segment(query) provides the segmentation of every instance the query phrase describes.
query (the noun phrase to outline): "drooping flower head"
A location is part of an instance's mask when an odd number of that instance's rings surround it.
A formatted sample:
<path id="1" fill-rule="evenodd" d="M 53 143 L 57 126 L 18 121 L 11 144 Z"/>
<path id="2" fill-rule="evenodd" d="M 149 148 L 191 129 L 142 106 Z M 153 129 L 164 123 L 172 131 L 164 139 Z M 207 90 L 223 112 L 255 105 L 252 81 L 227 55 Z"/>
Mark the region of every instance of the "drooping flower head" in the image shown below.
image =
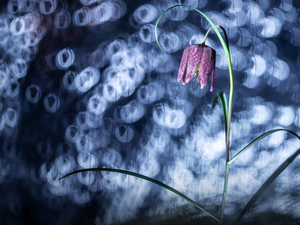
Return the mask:
<path id="1" fill-rule="evenodd" d="M 213 74 L 211 86 L 210 91 L 213 91 L 215 76 L 216 52 L 216 51 L 210 47 L 203 44 L 199 44 L 197 45 L 188 45 L 185 49 L 181 61 L 177 79 L 178 83 L 182 77 L 182 83 L 185 84 L 192 80 L 193 77 L 197 75 L 199 84 L 201 89 L 207 84 L 209 77 Z"/>

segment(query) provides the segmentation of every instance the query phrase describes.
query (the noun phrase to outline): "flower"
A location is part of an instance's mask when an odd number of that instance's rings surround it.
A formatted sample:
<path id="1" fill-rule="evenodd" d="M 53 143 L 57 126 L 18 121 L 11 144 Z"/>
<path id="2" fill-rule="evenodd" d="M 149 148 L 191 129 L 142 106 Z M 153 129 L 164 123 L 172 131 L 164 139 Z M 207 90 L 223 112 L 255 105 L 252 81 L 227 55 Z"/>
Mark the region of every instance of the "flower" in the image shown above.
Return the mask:
<path id="1" fill-rule="evenodd" d="M 210 47 L 203 44 L 199 44 L 197 45 L 188 45 L 184 50 L 179 69 L 177 81 L 179 82 L 182 77 L 182 83 L 185 84 L 189 82 L 197 74 L 199 84 L 202 89 L 206 85 L 211 74 L 213 73 L 212 81 L 210 91 L 213 91 L 215 76 L 216 51 Z"/>

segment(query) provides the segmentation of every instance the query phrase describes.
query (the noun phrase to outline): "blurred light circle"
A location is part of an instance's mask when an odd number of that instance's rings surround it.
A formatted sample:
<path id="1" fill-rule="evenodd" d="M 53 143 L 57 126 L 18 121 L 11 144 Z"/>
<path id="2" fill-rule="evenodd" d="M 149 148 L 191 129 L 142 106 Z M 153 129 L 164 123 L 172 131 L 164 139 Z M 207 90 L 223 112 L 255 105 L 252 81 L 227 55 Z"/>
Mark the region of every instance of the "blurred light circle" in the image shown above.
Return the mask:
<path id="1" fill-rule="evenodd" d="M 41 96 L 41 92 L 38 86 L 33 84 L 29 86 L 28 86 L 25 93 L 26 98 L 29 102 L 34 104 L 38 102 L 40 100 Z"/>
<path id="2" fill-rule="evenodd" d="M 248 68 L 246 71 L 251 75 L 259 77 L 263 75 L 267 67 L 265 59 L 259 55 L 254 55 L 251 58 L 251 62 L 252 60 L 253 64 L 252 68 Z"/>
<path id="3" fill-rule="evenodd" d="M 181 46 L 181 42 L 179 38 L 176 34 L 172 32 L 167 32 L 169 33 L 163 33 L 159 38 L 159 42 L 161 45 L 161 46 L 166 52 L 171 53 L 175 52 L 179 50 Z"/>
<path id="4" fill-rule="evenodd" d="M 115 8 L 113 3 L 111 2 L 104 2 L 95 7 L 92 12 L 93 17 L 94 21 L 98 24 L 101 24 L 111 19 L 115 13 Z"/>
<path id="5" fill-rule="evenodd" d="M 139 35 L 142 41 L 147 42 L 145 43 L 150 43 L 155 41 L 155 26 L 151 24 L 147 24 L 142 27 L 141 28 L 139 32 Z M 159 29 L 157 29 L 158 37 L 159 35 Z"/>
<path id="6" fill-rule="evenodd" d="M 76 149 L 80 152 L 89 152 L 93 150 L 94 150 L 94 145 L 92 141 L 85 135 L 81 135 L 77 136 L 75 144 L 76 144 Z"/>
<path id="7" fill-rule="evenodd" d="M 157 95 L 157 93 L 155 87 L 151 82 L 150 84 L 141 86 L 138 90 L 137 95 L 138 100 L 144 104 L 150 104 L 156 101 Z"/>
<path id="8" fill-rule="evenodd" d="M 95 94 L 89 99 L 87 108 L 88 108 L 89 111 L 97 115 L 99 115 L 103 113 L 106 109 L 107 105 L 107 103 L 106 99 L 102 97 L 98 94 Z"/>
<path id="9" fill-rule="evenodd" d="M 28 66 L 27 67 L 27 62 L 23 59 L 19 58 L 17 59 L 16 59 L 14 63 L 12 65 L 12 70 L 14 74 L 17 77 L 15 78 L 20 78 L 25 76 L 27 72 Z"/>
<path id="10" fill-rule="evenodd" d="M 99 70 L 94 67 L 88 67 L 81 71 L 79 75 L 77 75 L 74 82 L 75 82 L 75 86 L 79 93 L 83 93 L 91 89 L 100 79 L 100 74 Z"/>
<path id="11" fill-rule="evenodd" d="M 120 83 L 117 78 L 113 78 L 104 83 L 103 88 L 103 96 L 107 101 L 111 102 L 115 102 L 119 100 L 122 94 L 122 91 Z"/>
<path id="12" fill-rule="evenodd" d="M 131 141 L 133 139 L 134 133 L 133 129 L 130 126 L 126 125 L 119 125 L 116 129 L 115 131 L 115 135 L 118 140 L 123 143 L 127 143 Z"/>
<path id="13" fill-rule="evenodd" d="M 289 75 L 290 73 L 290 69 L 288 65 L 285 61 L 281 60 L 276 57 L 273 57 L 272 60 L 272 65 L 269 70 L 270 73 L 275 77 L 281 81 L 285 80 Z"/>
<path id="14" fill-rule="evenodd" d="M 287 106 L 283 106 L 278 108 L 278 122 L 281 126 L 286 127 L 290 126 L 294 121 L 295 117 L 295 112 L 293 108 L 294 107 Z"/>
<path id="15" fill-rule="evenodd" d="M 96 161 L 96 157 L 92 154 L 91 153 L 81 152 L 81 154 L 80 152 L 78 156 L 77 160 L 78 158 L 78 163 L 81 167 L 86 168 L 94 168 L 98 166 L 98 161 Z"/>
<path id="16" fill-rule="evenodd" d="M 8 84 L 6 90 L 6 94 L 12 98 L 16 97 L 19 93 L 19 84 L 17 80 L 13 79 L 9 79 Z"/>
<path id="17" fill-rule="evenodd" d="M 103 49 L 98 49 L 96 50 L 92 53 L 90 57 L 90 61 L 95 67 L 100 68 L 104 67 L 107 63 L 108 60 L 107 60 L 105 52 Z"/>
<path id="18" fill-rule="evenodd" d="M 11 33 L 15 35 L 19 35 L 23 33 L 25 30 L 25 22 L 23 17 L 17 17 L 11 21 L 10 28 Z"/>
<path id="19" fill-rule="evenodd" d="M 91 127 L 88 125 L 87 118 L 87 112 L 81 112 L 77 114 L 75 121 L 78 126 L 79 127 L 81 128 L 79 129 L 86 130 L 87 130 Z"/>
<path id="20" fill-rule="evenodd" d="M 75 77 L 78 75 L 73 71 L 69 71 L 64 75 L 63 79 L 63 83 L 64 87 L 65 87 L 69 90 L 71 91 L 74 90 L 75 86 L 74 83 Z"/>
<path id="21" fill-rule="evenodd" d="M 55 15 L 54 22 L 55 27 L 59 29 L 64 29 L 68 27 L 71 21 L 71 16 L 69 12 L 67 11 L 62 11 L 60 12 Z"/>
<path id="22" fill-rule="evenodd" d="M 76 125 L 72 125 L 68 126 L 65 132 L 65 137 L 67 140 L 68 141 L 72 143 L 75 143 L 79 134 L 80 134 L 80 128 Z"/>
<path id="23" fill-rule="evenodd" d="M 83 8 L 81 9 L 80 9 L 74 12 L 73 17 L 73 22 L 75 26 L 84 26 L 88 24 L 89 22 L 90 24 L 91 18 L 91 10 L 88 8 Z"/>
<path id="24" fill-rule="evenodd" d="M 141 6 L 134 11 L 133 16 L 134 20 L 138 23 L 143 24 L 149 23 L 153 21 L 157 18 L 158 14 L 158 12 L 156 8 L 153 5 L 147 4 Z"/>
<path id="25" fill-rule="evenodd" d="M 11 108 L 7 108 L 4 113 L 4 119 L 6 124 L 11 127 L 15 127 L 17 124 L 17 120 L 18 122 L 19 115 L 17 111 Z"/>
<path id="26" fill-rule="evenodd" d="M 54 12 L 57 6 L 57 4 L 56 0 L 40 0 L 39 9 L 40 7 L 40 12 L 43 14 L 48 15 Z"/>
<path id="27" fill-rule="evenodd" d="M 127 11 L 127 5 L 123 2 L 125 1 L 119 0 L 113 0 L 111 1 L 114 5 L 115 11 L 114 15 L 110 18 L 110 21 L 114 21 L 119 19 L 120 17 L 124 16 Z"/>
<path id="28" fill-rule="evenodd" d="M 280 33 L 282 24 L 281 24 L 280 20 L 275 17 L 267 17 L 260 20 L 259 24 L 261 25 L 263 29 L 261 31 L 260 35 L 265 38 L 275 37 Z"/>
<path id="29" fill-rule="evenodd" d="M 59 69 L 66 69 L 72 65 L 74 63 L 75 59 L 75 55 L 72 49 L 66 48 L 62 50 L 56 55 L 55 61 L 56 65 Z"/>
<path id="30" fill-rule="evenodd" d="M 251 114 L 253 115 L 251 121 L 255 124 L 266 124 L 271 118 L 272 114 L 270 108 L 265 105 L 255 105 L 252 110 Z"/>
<path id="31" fill-rule="evenodd" d="M 125 123 L 133 123 L 139 120 L 143 116 L 145 112 L 145 108 L 143 104 L 136 100 L 133 100 L 129 102 L 129 103 L 122 107 L 120 111 L 120 115 L 122 119 Z"/>
<path id="32" fill-rule="evenodd" d="M 59 108 L 60 106 L 60 102 L 58 98 L 57 99 L 56 95 L 52 94 L 48 94 L 44 99 L 44 106 L 47 111 L 51 113 L 55 113 Z"/>
<path id="33" fill-rule="evenodd" d="M 22 0 L 9 0 L 8 4 L 7 5 L 7 11 L 12 14 L 15 14 L 21 11 L 22 5 Z"/>
<path id="34" fill-rule="evenodd" d="M 169 10 L 166 14 L 167 18 L 173 21 L 183 21 L 188 16 L 188 12 L 187 10 L 183 10 L 179 7 L 175 8 L 173 8 Z"/>

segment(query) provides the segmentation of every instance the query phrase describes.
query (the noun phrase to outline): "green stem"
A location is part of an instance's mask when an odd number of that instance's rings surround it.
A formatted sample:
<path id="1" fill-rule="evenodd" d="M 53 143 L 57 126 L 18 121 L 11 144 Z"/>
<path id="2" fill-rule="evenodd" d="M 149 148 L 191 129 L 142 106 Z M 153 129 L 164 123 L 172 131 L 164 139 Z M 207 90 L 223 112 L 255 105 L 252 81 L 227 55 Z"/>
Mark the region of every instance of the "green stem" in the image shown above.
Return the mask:
<path id="1" fill-rule="evenodd" d="M 227 153 L 226 162 L 230 161 L 229 160 L 229 154 L 230 136 L 230 128 L 231 118 L 232 110 L 233 92 L 234 87 L 233 78 L 232 68 L 230 56 L 231 55 L 227 56 L 228 62 L 230 82 L 230 88 L 229 99 L 228 114 L 227 123 L 228 121 L 227 130 L 227 142 L 226 147 Z"/>
<path id="2" fill-rule="evenodd" d="M 230 166 L 229 162 L 229 158 L 230 140 L 230 128 L 232 109 L 233 91 L 234 87 L 233 80 L 232 66 L 231 63 L 230 54 L 228 57 L 227 55 L 230 78 L 230 88 L 229 99 L 228 114 L 227 123 L 228 121 L 227 129 L 226 148 L 226 170 L 224 186 L 222 203 L 221 216 L 221 220 L 223 224 L 223 219 L 225 207 L 226 195 L 228 183 L 228 179 L 229 167 Z"/>
<path id="3" fill-rule="evenodd" d="M 228 49 L 228 50 L 230 54 L 229 45 L 228 39 L 226 31 L 222 26 L 218 25 L 216 25 L 216 27 L 221 29 L 223 31 L 226 43 L 226 45 Z M 212 26 L 206 33 L 205 37 L 204 38 L 203 44 L 205 44 L 206 38 L 207 40 L 208 35 L 213 28 Z"/>
<path id="4" fill-rule="evenodd" d="M 232 110 L 232 106 L 233 92 L 234 86 L 232 68 L 230 54 L 229 49 L 217 28 L 215 24 L 203 13 L 199 10 L 193 7 L 185 5 L 176 5 L 169 8 L 161 15 L 157 21 L 155 28 L 155 33 L 156 39 L 158 46 L 162 49 L 163 53 L 164 51 L 158 41 L 157 32 L 157 26 L 160 20 L 165 13 L 171 9 L 176 7 L 181 6 L 187 7 L 193 9 L 202 15 L 210 24 L 216 33 L 219 39 L 226 54 L 228 61 L 230 83 L 229 104 L 228 109 L 227 128 L 226 149 L 226 173 L 224 187 L 222 205 L 221 220 L 222 222 L 224 211 L 225 203 L 227 186 L 228 182 L 228 176 L 227 169 L 229 158 L 230 137 L 230 127 Z M 228 170 L 229 172 L 229 167 Z"/>
<path id="5" fill-rule="evenodd" d="M 228 114 L 223 116 L 226 116 L 227 120 L 227 123 L 225 129 L 227 129 L 226 132 L 226 164 L 229 160 L 229 149 L 230 141 L 229 137 L 230 133 L 229 131 L 231 116 L 231 111 L 230 113 L 230 117 L 228 117 Z M 227 54 L 227 56 L 229 68 L 230 78 L 234 78 L 233 77 L 232 75 L 232 71 L 230 57 L 229 44 L 227 35 L 225 30 L 222 26 L 218 25 L 215 26 L 219 28 L 223 31 L 226 43 L 227 48 L 229 53 L 229 58 Z M 232 101 L 230 103 L 230 99 L 232 100 L 233 88 L 233 79 L 232 80 L 230 79 L 230 84 L 231 82 L 230 88 L 231 86 L 230 91 L 231 95 L 229 95 L 229 104 L 231 104 L 229 107 L 230 111 L 231 109 Z M 206 38 L 207 40 L 208 35 L 213 28 L 212 26 L 206 33 L 205 37 L 204 38 L 203 44 L 205 44 Z M 227 108 L 227 103 L 226 106 Z"/>

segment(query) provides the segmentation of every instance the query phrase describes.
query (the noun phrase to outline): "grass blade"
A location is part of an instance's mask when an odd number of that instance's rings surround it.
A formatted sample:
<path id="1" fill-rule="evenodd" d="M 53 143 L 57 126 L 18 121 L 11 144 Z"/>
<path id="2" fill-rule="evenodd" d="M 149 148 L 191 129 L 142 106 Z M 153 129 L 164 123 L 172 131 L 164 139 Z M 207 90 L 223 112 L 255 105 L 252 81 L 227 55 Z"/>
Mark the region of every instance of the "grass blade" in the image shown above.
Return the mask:
<path id="1" fill-rule="evenodd" d="M 224 212 L 225 208 L 226 197 L 228 182 L 229 169 L 230 165 L 229 163 L 226 163 L 225 179 L 223 194 L 222 202 L 221 215 L 221 221 L 223 221 Z"/>
<path id="2" fill-rule="evenodd" d="M 241 212 L 235 221 L 234 224 L 238 224 L 247 211 L 249 211 L 252 206 L 255 202 L 263 193 L 276 178 L 284 171 L 287 167 L 300 153 L 300 149 L 299 149 L 281 164 L 278 168 L 267 180 L 261 187 L 252 197 Z"/>
<path id="3" fill-rule="evenodd" d="M 218 100 L 221 98 L 219 96 L 220 92 L 218 92 L 217 95 L 214 100 L 211 110 L 210 115 L 212 114 L 215 108 L 218 103 Z"/>
<path id="4" fill-rule="evenodd" d="M 228 126 L 228 109 L 226 93 L 224 91 L 222 94 L 221 102 L 223 110 L 223 112 L 225 123 L 225 142 L 227 142 L 227 138 Z"/>
<path id="5" fill-rule="evenodd" d="M 169 190 L 183 198 L 194 205 L 195 206 L 220 223 L 222 222 L 217 218 L 204 209 L 198 204 L 186 196 L 179 192 L 173 188 L 159 181 L 140 174 L 124 170 L 107 168 L 91 168 L 89 169 L 84 169 L 75 171 L 64 176 L 59 179 L 59 180 L 76 173 L 91 171 L 106 171 L 120 173 L 136 177 L 149 181 L 158 185 L 168 190 Z"/>
<path id="6" fill-rule="evenodd" d="M 250 148 L 255 144 L 264 138 L 273 133 L 280 131 L 284 131 L 288 132 L 292 134 L 298 138 L 300 141 L 300 137 L 294 132 L 286 129 L 275 129 L 270 131 L 269 131 L 261 135 L 254 140 L 245 147 L 240 151 L 231 159 L 230 159 L 228 163 L 230 164 L 240 156 L 246 151 Z"/>

